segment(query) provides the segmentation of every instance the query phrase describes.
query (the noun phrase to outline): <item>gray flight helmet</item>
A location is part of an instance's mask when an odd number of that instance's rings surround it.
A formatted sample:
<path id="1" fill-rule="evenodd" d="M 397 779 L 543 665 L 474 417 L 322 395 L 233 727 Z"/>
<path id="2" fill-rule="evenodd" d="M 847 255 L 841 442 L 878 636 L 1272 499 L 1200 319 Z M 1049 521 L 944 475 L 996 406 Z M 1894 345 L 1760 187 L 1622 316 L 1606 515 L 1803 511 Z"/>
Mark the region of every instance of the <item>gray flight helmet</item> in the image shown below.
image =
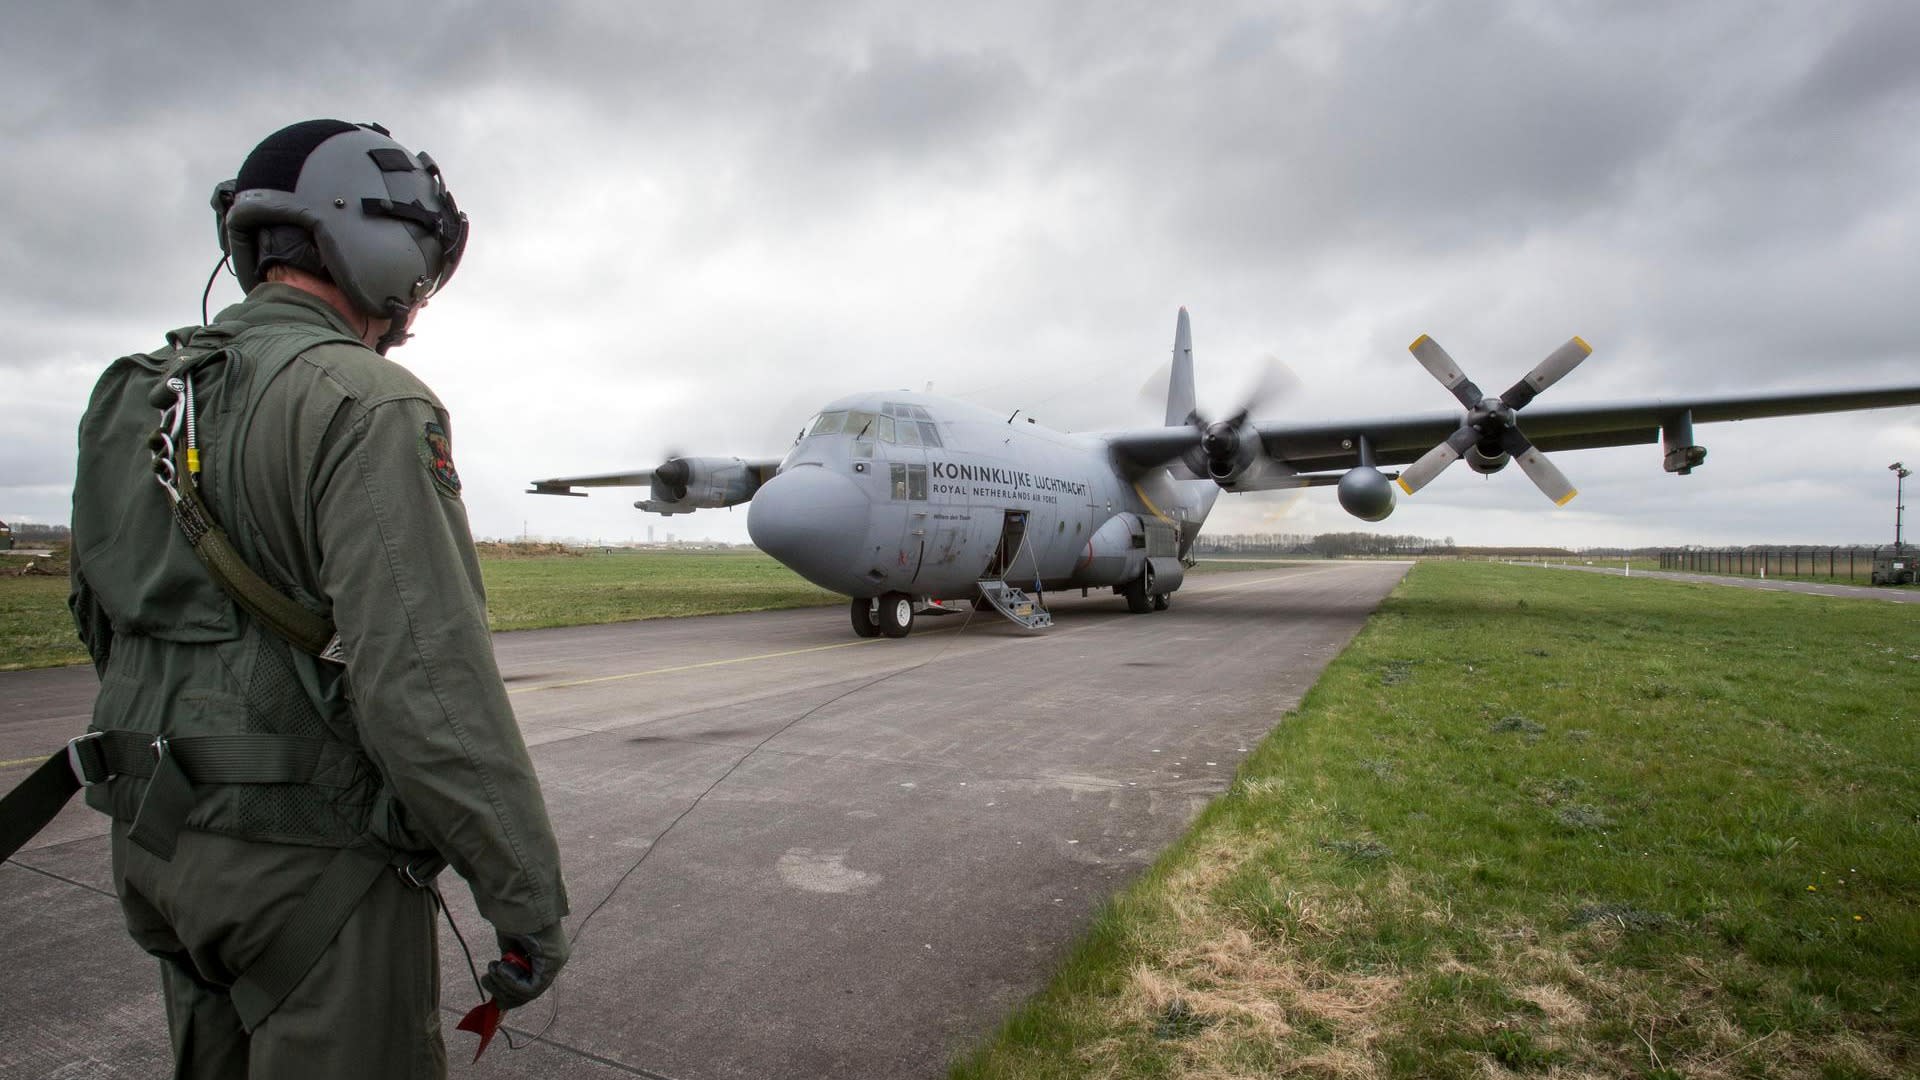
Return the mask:
<path id="1" fill-rule="evenodd" d="M 359 312 L 393 320 L 393 327 L 378 347 L 381 351 L 403 340 L 409 311 L 447 284 L 463 255 L 469 227 L 429 154 L 411 154 L 378 125 L 357 125 L 335 120 L 311 120 L 289 126 L 268 137 L 249 155 L 237 178 L 217 186 L 212 203 L 222 222 L 223 247 L 242 286 L 249 291 L 261 282 L 259 232 L 271 226 L 296 226 L 310 233 L 328 274 Z"/>

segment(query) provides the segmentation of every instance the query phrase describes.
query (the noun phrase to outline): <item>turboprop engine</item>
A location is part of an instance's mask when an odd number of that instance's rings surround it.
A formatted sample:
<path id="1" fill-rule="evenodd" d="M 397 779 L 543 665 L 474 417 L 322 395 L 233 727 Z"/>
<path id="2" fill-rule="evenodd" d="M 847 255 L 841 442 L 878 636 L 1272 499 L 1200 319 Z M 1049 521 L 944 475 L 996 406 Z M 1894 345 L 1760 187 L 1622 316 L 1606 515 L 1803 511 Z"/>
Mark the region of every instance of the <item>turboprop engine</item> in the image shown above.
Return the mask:
<path id="1" fill-rule="evenodd" d="M 733 506 L 750 500 L 766 478 L 740 458 L 702 457 L 672 457 L 651 473 L 651 498 L 634 503 L 636 508 L 665 515 L 688 512 L 695 509 Z"/>
<path id="2" fill-rule="evenodd" d="M 1491 475 L 1504 469 L 1512 459 L 1511 454 L 1496 445 L 1490 454 L 1481 444 L 1476 444 L 1467 451 L 1465 458 L 1470 468 L 1481 475 Z"/>

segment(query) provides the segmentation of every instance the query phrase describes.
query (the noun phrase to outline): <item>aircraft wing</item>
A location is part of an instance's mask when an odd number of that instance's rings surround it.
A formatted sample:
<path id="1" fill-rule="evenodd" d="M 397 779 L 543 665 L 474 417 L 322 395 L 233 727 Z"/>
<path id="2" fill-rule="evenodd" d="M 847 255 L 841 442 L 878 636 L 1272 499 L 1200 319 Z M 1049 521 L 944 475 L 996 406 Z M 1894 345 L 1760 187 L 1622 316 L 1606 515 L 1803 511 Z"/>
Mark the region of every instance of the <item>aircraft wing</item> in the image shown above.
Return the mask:
<path id="1" fill-rule="evenodd" d="M 1524 412 L 1524 427 L 1534 446 L 1545 452 L 1655 443 L 1668 428 L 1691 439 L 1690 424 L 1858 410 L 1920 404 L 1920 385 L 1836 391 L 1789 392 L 1755 395 L 1674 398 L 1582 406 L 1539 406 Z M 1255 422 L 1253 426 L 1267 455 L 1302 473 L 1349 469 L 1359 464 L 1359 437 L 1367 438 L 1377 466 L 1412 464 L 1462 426 L 1462 412 L 1438 412 L 1424 415 L 1297 424 Z"/>
<path id="2" fill-rule="evenodd" d="M 579 487 L 649 486 L 651 498 L 634 503 L 636 508 L 665 515 L 689 512 L 696 509 L 732 506 L 750 500 L 759 487 L 778 471 L 780 459 L 755 459 L 704 457 L 673 457 L 653 469 L 534 480 L 528 494 L 585 496 L 587 492 L 572 490 Z"/>
<path id="3" fill-rule="evenodd" d="M 577 487 L 649 486 L 653 481 L 654 470 L 649 469 L 644 471 L 599 474 L 538 480 L 532 481 L 533 486 L 527 493 L 585 497 L 585 492 L 570 490 Z"/>

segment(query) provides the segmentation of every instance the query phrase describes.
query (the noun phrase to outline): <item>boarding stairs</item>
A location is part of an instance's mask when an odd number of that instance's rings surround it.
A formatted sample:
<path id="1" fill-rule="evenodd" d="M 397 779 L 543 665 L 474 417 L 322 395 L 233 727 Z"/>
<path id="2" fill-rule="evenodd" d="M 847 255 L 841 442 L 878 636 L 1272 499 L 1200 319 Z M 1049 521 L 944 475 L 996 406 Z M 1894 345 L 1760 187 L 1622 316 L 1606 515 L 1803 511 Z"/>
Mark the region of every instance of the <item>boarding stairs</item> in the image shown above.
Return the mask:
<path id="1" fill-rule="evenodd" d="M 988 578 L 977 581 L 981 595 L 991 606 L 1017 625 L 1032 632 L 1052 626 L 1051 615 L 1038 600 L 1019 588 L 1000 579 Z"/>

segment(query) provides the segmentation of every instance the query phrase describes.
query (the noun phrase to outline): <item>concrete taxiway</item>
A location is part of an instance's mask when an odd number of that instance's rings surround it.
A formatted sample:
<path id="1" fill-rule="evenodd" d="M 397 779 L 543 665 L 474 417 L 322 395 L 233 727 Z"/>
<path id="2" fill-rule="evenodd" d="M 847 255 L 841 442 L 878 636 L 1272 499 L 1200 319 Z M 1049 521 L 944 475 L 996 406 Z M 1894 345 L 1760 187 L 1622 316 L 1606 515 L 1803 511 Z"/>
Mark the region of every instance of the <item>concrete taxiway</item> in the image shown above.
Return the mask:
<path id="1" fill-rule="evenodd" d="M 517 1029 L 546 1034 L 523 1051 L 497 1044 L 471 1067 L 472 1039 L 451 1024 L 477 998 L 458 949 L 444 932 L 442 985 L 454 1075 L 482 1077 L 932 1077 L 1043 982 L 1099 904 L 1148 864 L 1231 779 L 1243 755 L 1291 708 L 1405 572 L 1408 563 L 1317 563 L 1192 577 L 1167 612 L 1131 617 L 1112 595 L 1050 597 L 1056 628 L 1029 636 L 992 614 L 924 618 L 908 640 L 854 639 L 843 607 L 501 634 L 495 646 L 550 806 L 573 899 L 574 957 L 555 994 L 509 1019 Z M 0 1077 L 148 1077 L 168 1071 L 167 1044 L 153 963 L 127 940 L 111 890 L 103 820 L 78 802 L 0 872 L 0 934 L 9 944 L 8 1004 L 0 1014 Z M 32 759 L 84 729 L 94 687 L 89 668 L 0 674 L 0 789 L 19 782 Z M 491 954 L 492 936 L 451 874 L 441 883 L 468 942 Z"/>

